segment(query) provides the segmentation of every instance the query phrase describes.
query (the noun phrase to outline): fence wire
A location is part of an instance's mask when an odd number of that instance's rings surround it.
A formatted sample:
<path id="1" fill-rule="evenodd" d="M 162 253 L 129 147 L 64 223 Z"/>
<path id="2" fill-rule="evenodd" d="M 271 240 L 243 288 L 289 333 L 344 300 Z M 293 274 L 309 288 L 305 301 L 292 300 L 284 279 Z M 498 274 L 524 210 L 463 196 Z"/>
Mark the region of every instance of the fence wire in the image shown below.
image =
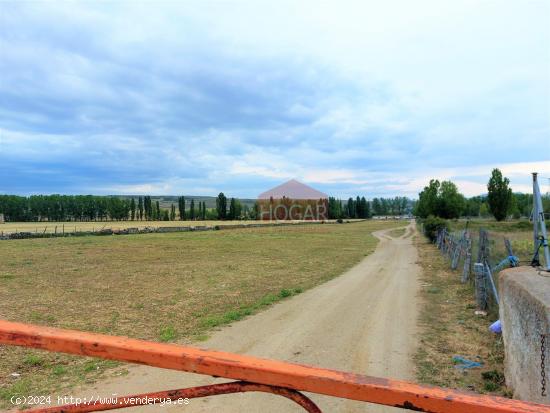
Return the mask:
<path id="1" fill-rule="evenodd" d="M 478 309 L 485 311 L 498 305 L 497 273 L 505 268 L 519 266 L 519 259 L 514 255 L 510 241 L 504 237 L 505 253 L 495 251 L 495 243 L 490 239 L 488 231 L 480 228 L 477 238 L 473 238 L 471 232 L 466 229 L 461 231 L 450 232 L 446 229 L 440 229 L 435 240 L 436 245 L 443 255 L 448 258 L 452 271 L 461 268 L 461 283 L 473 282 L 475 289 L 475 295 Z M 475 262 L 472 262 L 473 247 L 477 247 Z"/>

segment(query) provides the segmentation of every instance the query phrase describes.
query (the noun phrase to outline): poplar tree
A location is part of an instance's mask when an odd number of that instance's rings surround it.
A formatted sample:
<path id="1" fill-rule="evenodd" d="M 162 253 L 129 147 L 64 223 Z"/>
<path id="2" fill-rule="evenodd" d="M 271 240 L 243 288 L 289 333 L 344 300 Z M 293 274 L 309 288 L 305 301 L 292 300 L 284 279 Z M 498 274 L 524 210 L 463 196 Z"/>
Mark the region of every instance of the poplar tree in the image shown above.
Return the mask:
<path id="1" fill-rule="evenodd" d="M 195 219 L 195 206 L 194 199 L 192 199 L 190 205 L 190 219 L 193 220 Z"/>
<path id="2" fill-rule="evenodd" d="M 225 220 L 227 216 L 227 199 L 223 193 L 221 191 L 216 200 L 216 207 L 218 218 L 218 219 L 223 220 Z"/>
<path id="3" fill-rule="evenodd" d="M 138 199 L 138 206 L 139 220 L 142 220 L 143 218 L 143 208 L 144 210 L 143 202 L 143 198 L 140 196 Z"/>
<path id="4" fill-rule="evenodd" d="M 348 204 L 346 205 L 347 213 L 348 218 L 356 218 L 355 209 L 355 202 L 353 202 L 353 198 L 349 198 L 348 200 Z"/>
<path id="5" fill-rule="evenodd" d="M 131 198 L 130 205 L 130 212 L 132 222 L 134 219 L 135 221 L 136 209 L 136 204 L 134 198 Z"/>
<path id="6" fill-rule="evenodd" d="M 369 202 L 367 201 L 365 197 L 362 197 L 361 200 L 361 204 L 362 218 L 366 219 L 371 217 Z"/>
<path id="7" fill-rule="evenodd" d="M 234 220 L 235 218 L 235 199 L 231 197 L 230 202 L 229 211 L 228 216 L 227 216 L 229 220 Z"/>
<path id="8" fill-rule="evenodd" d="M 487 186 L 488 190 L 487 202 L 491 213 L 497 221 L 501 221 L 506 218 L 512 205 L 512 190 L 509 186 L 510 182 L 508 178 L 504 177 L 498 168 L 493 169 L 492 174 Z"/>
<path id="9" fill-rule="evenodd" d="M 186 218 L 185 198 L 184 196 L 180 196 L 178 199 L 178 205 L 180 220 L 185 220 Z"/>

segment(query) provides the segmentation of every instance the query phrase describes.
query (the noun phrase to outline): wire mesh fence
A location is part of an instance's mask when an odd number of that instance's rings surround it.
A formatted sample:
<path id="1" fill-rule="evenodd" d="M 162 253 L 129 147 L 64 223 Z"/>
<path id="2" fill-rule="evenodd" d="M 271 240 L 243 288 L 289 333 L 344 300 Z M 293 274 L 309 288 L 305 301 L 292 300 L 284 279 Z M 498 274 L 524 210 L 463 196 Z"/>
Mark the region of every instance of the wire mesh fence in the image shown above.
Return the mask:
<path id="1" fill-rule="evenodd" d="M 510 240 L 505 237 L 499 239 L 491 238 L 488 231 L 481 228 L 478 233 L 474 235 L 467 229 L 451 232 L 444 228 L 438 231 L 435 243 L 443 255 L 447 257 L 452 270 L 460 270 L 462 283 L 472 282 L 474 286 L 476 301 L 479 310 L 486 311 L 497 306 L 499 301 L 497 283 L 497 273 L 503 269 L 519 265 L 519 259 L 514 254 Z"/>

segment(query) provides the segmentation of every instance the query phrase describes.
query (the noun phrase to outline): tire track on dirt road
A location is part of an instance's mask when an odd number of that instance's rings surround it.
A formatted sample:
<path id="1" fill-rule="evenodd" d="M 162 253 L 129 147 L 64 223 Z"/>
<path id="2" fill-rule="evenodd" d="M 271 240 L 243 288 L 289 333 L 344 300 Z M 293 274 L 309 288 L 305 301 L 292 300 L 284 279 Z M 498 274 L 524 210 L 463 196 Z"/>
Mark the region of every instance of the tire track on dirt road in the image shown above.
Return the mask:
<path id="1" fill-rule="evenodd" d="M 277 304 L 262 312 L 214 332 L 210 339 L 198 345 L 202 347 L 371 375 L 406 380 L 414 380 L 414 368 L 412 359 L 416 346 L 417 297 L 420 269 L 416 263 L 417 253 L 411 237 L 416 231 L 414 222 L 409 225 L 405 234 L 397 238 L 390 237 L 387 230 L 375 232 L 380 241 L 374 252 L 344 274 L 317 287 Z M 98 383 L 93 387 L 79 390 L 80 395 L 124 395 L 202 385 L 227 380 L 142 366 L 130 368 L 129 374 Z M 193 399 L 188 406 L 170 407 L 157 406 L 132 408 L 132 412 L 150 412 L 154 411 L 181 412 L 302 412 L 301 408 L 283 398 L 265 394 L 251 393 L 218 396 L 202 399 Z M 312 394 L 308 394 L 324 412 L 377 412 L 402 411 L 397 409 Z"/>

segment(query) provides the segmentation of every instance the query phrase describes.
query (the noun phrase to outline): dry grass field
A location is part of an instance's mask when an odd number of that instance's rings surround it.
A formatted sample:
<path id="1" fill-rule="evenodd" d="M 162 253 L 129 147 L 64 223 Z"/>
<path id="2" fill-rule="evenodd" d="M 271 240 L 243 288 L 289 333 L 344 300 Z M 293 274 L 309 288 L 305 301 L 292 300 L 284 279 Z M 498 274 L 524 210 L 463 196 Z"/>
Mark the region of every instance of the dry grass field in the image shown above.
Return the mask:
<path id="1" fill-rule="evenodd" d="M 237 229 L 229 231 L 130 235 L 124 236 L 13 240 L 0 243 L 0 317 L 9 320 L 162 341 L 190 342 L 203 340 L 211 329 L 254 313 L 264 307 L 335 277 L 373 251 L 378 241 L 370 232 L 380 229 L 402 226 L 403 221 L 369 221 L 350 224 Z M 76 384 L 95 380 L 105 375 L 124 374 L 123 367 L 112 368 L 116 363 L 54 354 L 19 348 L 0 346 L 0 401 L 6 405 L 13 394 L 40 394 L 57 393 Z"/>
<path id="2" fill-rule="evenodd" d="M 26 232 L 39 233 L 69 233 L 83 231 L 99 231 L 102 229 L 110 229 L 117 230 L 129 228 L 163 227 L 196 226 L 218 226 L 237 224 L 255 224 L 261 222 L 252 220 L 246 221 L 224 221 L 210 220 L 182 221 L 177 220 L 173 221 L 112 221 L 90 222 L 7 222 L 0 225 L 0 233 Z M 298 223 L 302 221 L 284 221 L 288 222 Z"/>

